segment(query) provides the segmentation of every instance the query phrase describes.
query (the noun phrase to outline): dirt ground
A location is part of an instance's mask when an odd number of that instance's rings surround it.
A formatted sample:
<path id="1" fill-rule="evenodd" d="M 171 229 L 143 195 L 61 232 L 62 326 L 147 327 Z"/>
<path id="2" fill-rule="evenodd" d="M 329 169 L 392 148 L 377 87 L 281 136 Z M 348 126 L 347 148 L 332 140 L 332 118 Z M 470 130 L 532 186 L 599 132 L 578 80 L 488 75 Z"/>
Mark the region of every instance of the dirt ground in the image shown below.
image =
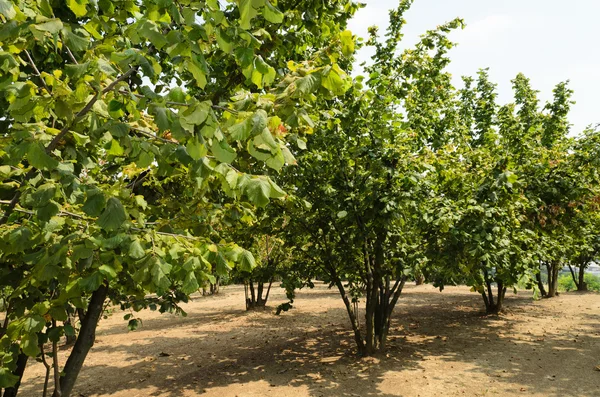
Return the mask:
<path id="1" fill-rule="evenodd" d="M 244 311 L 243 288 L 239 286 L 224 287 L 217 297 L 196 297 L 184 307 L 188 314 L 186 318 L 148 311 L 139 313 L 144 325 L 134 332 L 128 332 L 122 313 L 117 311 L 100 323 L 96 343 L 86 362 L 75 389 L 75 396 L 102 396 L 123 397 L 146 396 L 174 397 L 185 396 L 447 396 L 600 396 L 600 371 L 594 369 L 600 364 L 600 294 L 566 293 L 555 299 L 534 302 L 528 292 L 507 296 L 507 312 L 501 316 L 483 316 L 481 298 L 464 287 L 448 288 L 441 293 L 430 286 L 407 286 L 394 315 L 388 352 L 379 357 L 361 359 L 356 356 L 346 312 L 337 292 L 321 285 L 298 293 L 294 309 L 279 316 L 273 315 L 273 307 L 285 300 L 282 291 L 272 291 L 270 302 L 272 306 L 262 313 Z M 21 396 L 40 396 L 43 382 L 43 366 L 31 360 L 21 390 Z"/>

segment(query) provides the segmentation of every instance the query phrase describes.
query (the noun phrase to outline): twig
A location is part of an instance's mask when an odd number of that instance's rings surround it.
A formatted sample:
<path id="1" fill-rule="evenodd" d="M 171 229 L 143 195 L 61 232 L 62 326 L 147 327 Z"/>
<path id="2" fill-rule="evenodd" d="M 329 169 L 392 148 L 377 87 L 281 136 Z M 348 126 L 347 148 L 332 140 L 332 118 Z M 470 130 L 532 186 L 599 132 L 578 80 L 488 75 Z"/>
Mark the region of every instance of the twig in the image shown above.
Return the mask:
<path id="1" fill-rule="evenodd" d="M 183 238 L 193 240 L 201 240 L 201 238 L 199 237 L 185 235 L 172 233 L 163 232 L 146 229 L 138 228 L 133 227 L 135 228 L 131 228 L 131 230 L 136 231 L 142 232 L 145 231 L 151 231 L 156 234 L 161 235 L 177 238 Z"/>
<path id="2" fill-rule="evenodd" d="M 72 122 L 68 124 L 57 134 L 46 148 L 46 153 L 50 154 L 58 145 L 59 143 L 67 133 L 72 125 L 80 121 L 80 119 L 88 113 L 99 98 L 99 95 L 95 95 L 86 105 L 85 107 L 76 114 Z M 134 66 L 122 75 L 116 79 L 100 92 L 104 94 L 110 91 L 120 82 L 126 79 L 131 75 L 137 71 L 138 67 Z"/>
<path id="3" fill-rule="evenodd" d="M 229 112 L 233 114 L 238 114 L 239 112 L 237 110 L 217 105 L 211 105 L 212 108 L 216 110 L 220 110 Z M 165 102 L 167 105 L 174 106 L 188 107 L 192 105 L 187 103 L 181 102 L 167 101 Z M 146 98 L 144 95 L 136 93 L 126 91 L 122 90 L 117 91 L 123 95 L 132 95 L 138 98 L 143 99 L 141 98 Z"/>
<path id="4" fill-rule="evenodd" d="M 69 47 L 63 44 L 66 49 L 67 52 L 72 61 L 77 65 L 78 65 L 78 62 L 71 51 Z"/>
<path id="5" fill-rule="evenodd" d="M 90 218 L 77 214 L 67 211 L 62 210 L 64 211 L 61 211 L 56 215 L 61 216 L 69 216 L 77 218 L 86 220 L 90 220 L 92 218 Z M 28 210 L 14 207 L 13 210 L 18 212 L 25 213 L 31 215 L 35 215 L 35 212 Z M 0 200 L 0 204 L 5 204 L 10 205 L 11 201 L 4 200 Z"/>
<path id="6" fill-rule="evenodd" d="M 30 65 L 31 65 L 35 72 L 37 77 L 41 80 L 42 84 L 46 90 L 47 92 L 51 94 L 51 92 L 49 88 L 46 84 L 32 58 L 27 50 L 23 50 L 26 55 Z"/>
<path id="7" fill-rule="evenodd" d="M 178 142 L 160 137 L 153 134 L 151 133 L 153 132 L 143 130 L 135 127 L 129 126 L 130 129 L 150 138 L 166 143 L 177 144 Z"/>
<path id="8" fill-rule="evenodd" d="M 68 132 L 71 126 L 80 121 L 92 108 L 95 103 L 98 99 L 100 95 L 95 95 L 86 105 L 82 110 L 78 112 L 71 123 L 66 125 L 53 139 L 45 149 L 46 153 L 49 154 L 57 147 L 59 143 Z M 5 224 L 16 205 L 21 195 L 21 191 L 17 189 L 17 191 L 11 200 L 8 204 L 8 208 L 0 218 L 0 225 Z M 120 82 L 124 80 L 137 71 L 138 67 L 134 66 L 122 75 L 116 79 L 104 89 L 100 92 L 103 94 L 110 91 Z M 36 168 L 32 168 L 25 176 L 25 180 L 31 179 L 35 173 Z M 27 51 L 25 51 L 29 59 L 33 62 Z M 37 72 L 37 69 L 33 63 L 32 65 Z"/>

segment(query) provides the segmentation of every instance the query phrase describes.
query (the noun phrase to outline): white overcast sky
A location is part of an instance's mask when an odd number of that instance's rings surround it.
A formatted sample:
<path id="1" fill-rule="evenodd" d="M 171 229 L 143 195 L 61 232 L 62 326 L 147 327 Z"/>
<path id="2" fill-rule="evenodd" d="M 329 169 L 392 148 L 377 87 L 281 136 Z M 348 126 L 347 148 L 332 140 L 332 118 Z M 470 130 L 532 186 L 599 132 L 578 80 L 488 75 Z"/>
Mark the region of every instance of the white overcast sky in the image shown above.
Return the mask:
<path id="1" fill-rule="evenodd" d="M 570 87 L 575 90 L 574 99 L 577 103 L 570 112 L 570 120 L 573 125 L 571 133 L 575 135 L 581 132 L 587 125 L 600 123 L 600 37 L 600 0 L 415 0 L 411 10 L 406 14 L 407 24 L 404 31 L 406 46 L 414 44 L 422 33 L 456 17 L 463 17 L 468 27 L 451 35 L 452 40 L 459 44 L 450 54 L 452 62 L 449 68 L 458 87 L 461 75 L 475 75 L 479 68 L 489 67 L 491 79 L 498 84 L 499 100 L 502 104 L 512 100 L 511 81 L 520 71 L 529 77 L 534 88 L 540 91 L 539 97 L 544 101 L 551 98 L 553 88 L 558 82 L 570 80 Z M 361 0 L 368 5 L 358 12 L 349 27 L 355 34 L 366 38 L 368 26 L 378 25 L 382 35 L 388 23 L 388 10 L 397 7 L 398 0 Z M 369 51 L 363 48 L 358 59 L 367 60 L 370 56 Z"/>

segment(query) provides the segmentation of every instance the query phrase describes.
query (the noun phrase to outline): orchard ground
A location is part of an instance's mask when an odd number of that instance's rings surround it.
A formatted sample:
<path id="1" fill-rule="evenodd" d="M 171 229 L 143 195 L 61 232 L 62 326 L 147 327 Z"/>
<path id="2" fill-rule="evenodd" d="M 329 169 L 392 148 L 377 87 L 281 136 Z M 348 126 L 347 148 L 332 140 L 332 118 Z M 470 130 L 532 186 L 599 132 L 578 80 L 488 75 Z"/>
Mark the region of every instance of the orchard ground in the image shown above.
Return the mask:
<path id="1" fill-rule="evenodd" d="M 186 318 L 147 311 L 138 313 L 144 324 L 135 332 L 128 332 L 122 312 L 116 311 L 100 322 L 96 343 L 77 382 L 74 395 L 123 397 L 146 396 L 176 397 L 181 396 L 440 396 L 600 396 L 600 328 L 600 295 L 592 293 L 564 293 L 554 299 L 533 301 L 528 291 L 507 294 L 506 313 L 500 316 L 483 316 L 481 297 L 464 287 L 448 287 L 441 293 L 432 286 L 407 286 L 394 314 L 388 352 L 380 357 L 360 359 L 356 355 L 348 319 L 343 304 L 336 290 L 318 284 L 313 290 L 303 290 L 298 293 L 294 309 L 279 316 L 273 315 L 273 306 L 261 312 L 244 311 L 243 286 L 225 286 L 217 297 L 196 297 L 184 307 L 188 314 Z M 31 360 L 20 391 L 21 396 L 40 396 L 43 385 L 43 365 Z M 272 306 L 285 301 L 283 290 L 274 290 L 269 301 Z"/>

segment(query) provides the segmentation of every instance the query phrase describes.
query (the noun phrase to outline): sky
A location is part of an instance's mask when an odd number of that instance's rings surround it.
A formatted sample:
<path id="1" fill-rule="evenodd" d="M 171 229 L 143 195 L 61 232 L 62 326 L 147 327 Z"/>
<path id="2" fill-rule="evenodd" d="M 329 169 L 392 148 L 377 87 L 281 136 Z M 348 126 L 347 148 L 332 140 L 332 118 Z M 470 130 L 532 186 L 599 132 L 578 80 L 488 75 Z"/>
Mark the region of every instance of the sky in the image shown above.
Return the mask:
<path id="1" fill-rule="evenodd" d="M 533 88 L 540 91 L 539 97 L 544 103 L 552 98 L 552 89 L 558 82 L 570 80 L 570 86 L 575 92 L 573 99 L 577 102 L 570 113 L 571 135 L 578 135 L 587 125 L 600 123 L 600 49 L 598 45 L 600 38 L 600 29 L 597 21 L 600 16 L 600 0 L 464 0 L 416 0 L 405 17 L 406 21 L 404 42 L 407 47 L 415 43 L 424 32 L 456 17 L 464 19 L 467 25 L 465 29 L 451 34 L 451 39 L 459 45 L 450 52 L 452 62 L 448 69 L 452 73 L 455 86 L 461 86 L 460 76 L 467 75 L 475 76 L 479 68 L 490 68 L 490 79 L 498 85 L 499 103 L 512 102 L 511 81 L 520 71 L 530 78 Z M 348 28 L 358 36 L 367 38 L 367 27 L 374 25 L 379 26 L 382 36 L 388 24 L 388 10 L 397 7 L 398 0 L 360 0 L 368 6 L 358 11 Z M 370 51 L 363 48 L 358 57 L 360 61 L 369 61 Z"/>

